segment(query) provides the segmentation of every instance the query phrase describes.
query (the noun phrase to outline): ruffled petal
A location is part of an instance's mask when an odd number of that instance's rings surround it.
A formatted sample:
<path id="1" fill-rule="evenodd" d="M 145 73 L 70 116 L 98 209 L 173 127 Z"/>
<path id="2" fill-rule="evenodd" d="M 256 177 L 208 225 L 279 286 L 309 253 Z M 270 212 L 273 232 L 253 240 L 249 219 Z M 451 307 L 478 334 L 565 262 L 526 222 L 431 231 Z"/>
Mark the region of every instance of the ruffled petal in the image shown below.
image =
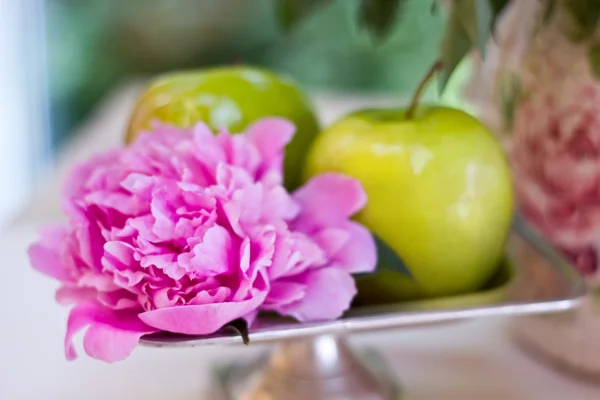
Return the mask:
<path id="1" fill-rule="evenodd" d="M 30 246 L 28 250 L 29 259 L 34 269 L 57 280 L 64 282 L 71 282 L 73 279 L 69 271 L 61 258 L 60 252 L 64 245 L 66 238 L 66 233 L 64 227 L 50 227 L 40 231 L 40 241 Z"/>
<path id="2" fill-rule="evenodd" d="M 323 268 L 309 271 L 303 276 L 302 282 L 306 286 L 306 291 L 302 299 L 286 305 L 273 306 L 272 309 L 283 315 L 291 316 L 300 321 L 309 321 L 332 320 L 339 318 L 350 306 L 351 302 L 357 291 L 354 280 L 349 273 L 337 268 Z"/>
<path id="3" fill-rule="evenodd" d="M 346 222 L 343 226 L 344 230 L 349 234 L 349 239 L 341 249 L 335 254 L 334 258 L 342 269 L 351 273 L 367 273 L 375 270 L 377 262 L 377 248 L 373 237 L 370 231 L 363 226 L 355 222 Z"/>
<path id="4" fill-rule="evenodd" d="M 90 357 L 110 363 L 114 362 L 121 361 L 128 357 L 138 344 L 141 337 L 144 335 L 155 332 L 155 330 L 128 330 L 120 329 L 114 326 L 102 324 L 92 324 L 85 333 L 83 345 L 86 352 Z"/>
<path id="5" fill-rule="evenodd" d="M 226 324 L 236 319 L 244 317 L 254 311 L 264 300 L 267 292 L 260 292 L 250 299 L 245 301 L 182 306 L 148 311 L 140 314 L 139 317 L 143 322 L 157 329 L 175 333 L 194 335 L 201 335 L 214 333 Z"/>
<path id="6" fill-rule="evenodd" d="M 272 186 L 281 184 L 283 180 L 282 170 L 283 162 L 284 148 L 291 140 L 297 127 L 289 121 L 279 118 L 266 118 L 256 122 L 246 129 L 246 133 L 249 139 L 258 150 L 262 157 L 262 161 L 260 166 L 256 172 L 256 178 L 267 185 Z"/>
<path id="7" fill-rule="evenodd" d="M 285 147 L 291 140 L 296 130 L 295 125 L 286 119 L 278 118 L 264 118 L 254 123 L 247 128 L 246 133 L 249 139 L 257 148 L 265 163 L 269 163 L 282 155 Z"/>
<path id="8" fill-rule="evenodd" d="M 314 226 L 325 227 L 334 226 L 341 223 L 364 207 L 367 201 L 366 195 L 359 181 L 341 174 L 327 173 L 314 177 L 294 193 L 293 198 L 301 207 L 301 213 L 292 225 L 304 230 L 309 229 Z"/>
<path id="9" fill-rule="evenodd" d="M 280 280 L 272 283 L 269 293 L 261 309 L 268 310 L 276 310 L 282 306 L 301 300 L 304 296 L 306 292 L 306 285 L 302 283 L 290 281 L 284 281 Z"/>
<path id="10" fill-rule="evenodd" d="M 98 291 L 92 288 L 85 287 L 69 286 L 61 286 L 57 291 L 55 295 L 56 301 L 61 305 L 66 306 L 85 302 L 94 300 L 96 298 Z"/>
<path id="11" fill-rule="evenodd" d="M 84 347 L 87 354 L 102 361 L 111 362 L 120 361 L 128 356 L 138 343 L 140 337 L 146 334 L 154 333 L 158 330 L 144 324 L 138 317 L 137 311 L 116 311 L 107 309 L 94 303 L 82 303 L 71 310 L 67 324 L 67 332 L 65 336 L 65 353 L 68 360 L 76 359 L 77 355 L 72 342 L 73 336 L 86 327 L 90 326 L 84 338 Z"/>

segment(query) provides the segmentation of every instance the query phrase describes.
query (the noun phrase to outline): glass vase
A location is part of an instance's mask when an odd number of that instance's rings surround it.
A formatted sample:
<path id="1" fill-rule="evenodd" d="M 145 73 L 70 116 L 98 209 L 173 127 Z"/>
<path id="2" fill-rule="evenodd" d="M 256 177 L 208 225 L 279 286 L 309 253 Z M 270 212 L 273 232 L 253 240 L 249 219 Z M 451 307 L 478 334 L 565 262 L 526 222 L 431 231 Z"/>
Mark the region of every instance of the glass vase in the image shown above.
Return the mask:
<path id="1" fill-rule="evenodd" d="M 515 194 L 520 211 L 536 229 L 552 243 L 585 277 L 594 293 L 600 285 L 599 259 L 600 255 L 600 34 L 591 15 L 590 7 L 600 7 L 583 0 L 544 1 L 513 1 L 501 19 L 483 60 L 478 63 L 476 72 L 467 89 L 467 97 L 477 106 L 479 114 L 498 136 L 504 146 L 514 175 Z M 514 324 L 514 338 L 528 351 L 555 366 L 583 376 L 600 380 L 600 310 L 595 293 L 591 294 L 581 308 L 569 314 L 517 319 Z"/>

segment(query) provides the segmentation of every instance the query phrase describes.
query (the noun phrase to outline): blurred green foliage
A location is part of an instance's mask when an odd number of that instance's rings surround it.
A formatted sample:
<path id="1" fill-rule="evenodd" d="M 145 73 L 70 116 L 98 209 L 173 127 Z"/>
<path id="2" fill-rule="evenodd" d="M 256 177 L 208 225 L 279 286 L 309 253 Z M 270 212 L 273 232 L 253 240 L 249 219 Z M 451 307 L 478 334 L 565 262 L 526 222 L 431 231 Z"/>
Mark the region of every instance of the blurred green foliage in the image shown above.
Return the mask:
<path id="1" fill-rule="evenodd" d="M 47 12 L 49 68 L 54 131 L 57 145 L 63 140 L 74 125 L 116 84 L 131 77 L 150 75 L 174 69 L 191 68 L 218 64 L 243 63 L 261 65 L 292 76 L 300 83 L 310 89 L 397 93 L 402 98 L 413 92 L 421 76 L 436 59 L 445 24 L 445 17 L 442 12 L 431 13 L 431 0 L 407 0 L 401 16 L 384 42 L 374 45 L 369 34 L 361 29 L 357 23 L 359 0 L 335 0 L 284 35 L 278 24 L 273 0 L 99 0 L 82 2 L 75 0 L 48 0 Z M 456 91 L 450 89 L 445 96 L 456 102 Z M 436 96 L 434 87 L 428 96 Z"/>

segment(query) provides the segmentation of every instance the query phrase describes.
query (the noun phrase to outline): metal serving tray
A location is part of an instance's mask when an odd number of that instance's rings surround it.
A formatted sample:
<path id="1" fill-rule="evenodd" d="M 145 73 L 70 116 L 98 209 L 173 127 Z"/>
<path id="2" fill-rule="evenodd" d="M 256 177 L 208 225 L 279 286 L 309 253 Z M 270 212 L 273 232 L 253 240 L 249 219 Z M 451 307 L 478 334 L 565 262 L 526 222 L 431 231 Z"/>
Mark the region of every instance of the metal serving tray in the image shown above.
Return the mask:
<path id="1" fill-rule="evenodd" d="M 577 306 L 586 294 L 586 286 L 575 270 L 529 227 L 522 217 L 516 217 L 506 253 L 516 269 L 509 280 L 482 291 L 466 295 L 381 306 L 356 307 L 339 320 L 329 322 L 299 323 L 277 317 L 260 317 L 252 327 L 249 336 L 251 343 L 278 342 L 279 346 L 269 360 L 218 370 L 213 398 L 226 400 L 241 399 L 248 400 L 269 399 L 352 400 L 399 399 L 402 395 L 395 379 L 388 375 L 381 361 L 375 354 L 360 358 L 350 350 L 343 340 L 343 336 L 354 333 L 492 316 L 552 313 L 566 311 Z M 206 336 L 187 336 L 164 333 L 149 335 L 141 339 L 144 346 L 173 347 L 242 343 L 241 335 L 225 329 L 215 334 Z"/>

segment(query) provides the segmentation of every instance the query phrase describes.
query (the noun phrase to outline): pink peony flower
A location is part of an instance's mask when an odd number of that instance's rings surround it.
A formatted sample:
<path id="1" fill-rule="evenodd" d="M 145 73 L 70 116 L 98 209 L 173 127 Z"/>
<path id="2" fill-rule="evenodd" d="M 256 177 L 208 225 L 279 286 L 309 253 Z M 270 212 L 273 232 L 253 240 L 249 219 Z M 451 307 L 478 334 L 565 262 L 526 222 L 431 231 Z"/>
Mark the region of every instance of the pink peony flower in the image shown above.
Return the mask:
<path id="1" fill-rule="evenodd" d="M 523 211 L 540 232 L 544 235 L 578 266 L 591 282 L 600 282 L 600 274 L 598 268 L 598 257 L 600 249 L 600 116 L 597 111 L 600 104 L 600 89 L 591 81 L 571 86 L 572 92 L 560 91 L 558 95 L 554 92 L 538 90 L 518 105 L 515 121 L 514 132 L 508 142 L 518 197 Z"/>
<path id="2" fill-rule="evenodd" d="M 201 122 L 191 130 L 158 125 L 153 133 L 142 135 L 132 146 L 100 155 L 74 169 L 68 178 L 65 190 L 64 209 L 69 218 L 67 225 L 47 228 L 41 232 L 41 240 L 29 249 L 31 263 L 36 269 L 60 281 L 57 302 L 73 306 L 69 317 L 65 342 L 66 358 L 75 359 L 72 336 L 85 327 L 84 348 L 89 356 L 109 362 L 121 360 L 128 356 L 144 334 L 160 331 L 199 335 L 213 333 L 232 320 L 245 317 L 250 323 L 260 310 L 269 310 L 304 321 L 337 319 L 348 307 L 357 290 L 351 274 L 372 271 L 376 263 L 375 245 L 369 231 L 348 218 L 364 206 L 367 198 L 358 181 L 338 174 L 325 174 L 316 177 L 290 196 L 282 185 L 283 149 L 293 135 L 294 125 L 279 119 L 265 119 L 254 124 L 243 134 L 233 136 L 226 132 L 215 135 Z"/>

